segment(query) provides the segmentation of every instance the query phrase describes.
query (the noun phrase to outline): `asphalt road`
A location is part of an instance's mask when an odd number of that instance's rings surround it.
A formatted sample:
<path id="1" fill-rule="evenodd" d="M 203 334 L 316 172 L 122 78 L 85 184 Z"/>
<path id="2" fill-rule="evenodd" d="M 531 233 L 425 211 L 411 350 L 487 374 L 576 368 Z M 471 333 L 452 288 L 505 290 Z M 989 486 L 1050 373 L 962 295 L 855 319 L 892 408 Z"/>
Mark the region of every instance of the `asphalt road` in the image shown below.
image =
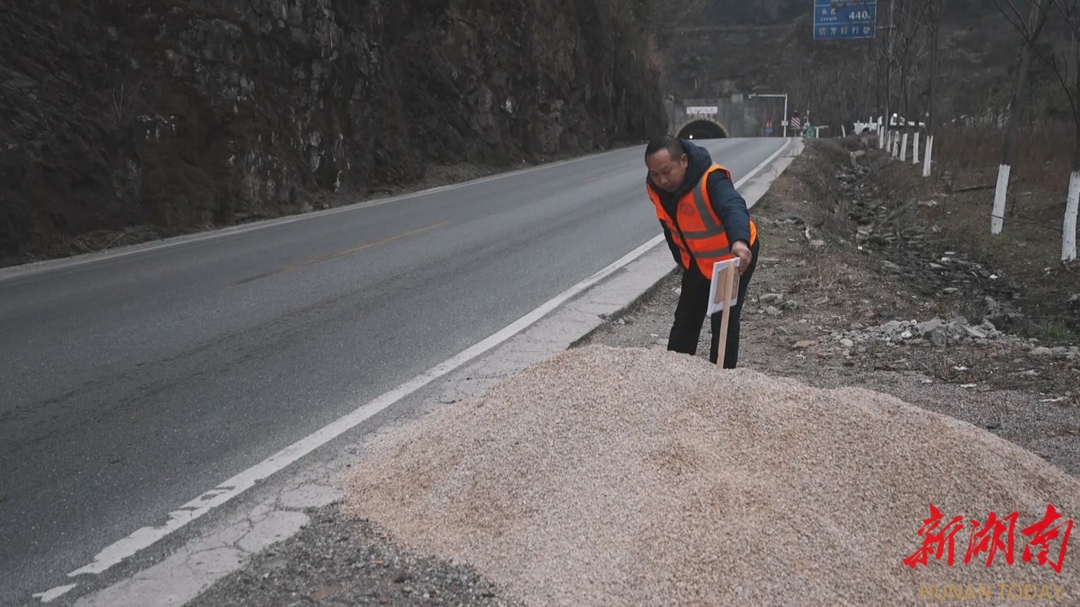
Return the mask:
<path id="1" fill-rule="evenodd" d="M 335 212 L 98 260 L 0 276 L 0 604 L 19 603 L 66 580 L 67 573 L 90 562 L 101 549 L 145 525 L 161 523 L 169 511 L 371 399 L 487 337 L 655 236 L 660 230 L 643 187 L 643 145 L 384 204 Z M 734 139 L 703 142 L 739 179 L 779 148 L 782 139 Z"/>

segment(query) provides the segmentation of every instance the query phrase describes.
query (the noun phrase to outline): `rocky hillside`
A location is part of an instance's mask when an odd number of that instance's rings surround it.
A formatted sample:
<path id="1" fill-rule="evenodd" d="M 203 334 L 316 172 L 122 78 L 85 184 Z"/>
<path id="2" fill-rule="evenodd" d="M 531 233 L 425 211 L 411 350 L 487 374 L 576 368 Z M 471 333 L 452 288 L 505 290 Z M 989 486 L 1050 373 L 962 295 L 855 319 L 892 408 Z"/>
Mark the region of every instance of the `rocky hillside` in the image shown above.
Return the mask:
<path id="1" fill-rule="evenodd" d="M 502 165 L 538 158 L 599 150 L 621 143 L 638 142 L 665 126 L 658 77 L 647 52 L 650 0 L 617 3 L 612 0 L 310 0 L 227 2 L 219 0 L 104 0 L 87 4 L 48 0 L 5 1 L 0 33 L 0 255 L 6 263 L 71 252 L 70 240 L 92 233 L 143 229 L 152 238 L 292 212 L 311 205 L 353 200 L 378 189 L 414 182 L 433 164 L 472 163 Z"/>

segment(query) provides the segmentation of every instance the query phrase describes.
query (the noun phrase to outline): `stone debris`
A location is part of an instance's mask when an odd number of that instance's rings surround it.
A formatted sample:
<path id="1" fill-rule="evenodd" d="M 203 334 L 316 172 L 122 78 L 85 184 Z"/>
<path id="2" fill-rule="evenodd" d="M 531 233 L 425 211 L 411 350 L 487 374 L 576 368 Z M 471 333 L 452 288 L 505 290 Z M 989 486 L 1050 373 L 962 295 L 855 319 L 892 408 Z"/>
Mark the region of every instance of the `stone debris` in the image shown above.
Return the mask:
<path id="1" fill-rule="evenodd" d="M 876 345 L 945 346 L 951 344 L 981 344 L 996 342 L 1027 350 L 1031 357 L 1051 357 L 1058 360 L 1080 361 L 1080 349 L 1076 346 L 1058 346 L 1053 348 L 1035 345 L 1036 341 L 1008 334 L 998 330 L 993 323 L 984 318 L 979 325 L 971 325 L 965 316 L 958 316 L 947 320 L 935 317 L 925 321 L 911 320 L 893 320 L 874 326 L 866 327 L 860 323 L 853 323 L 851 330 L 831 333 L 830 340 L 846 350 L 851 350 L 860 345 Z M 858 353 L 867 351 L 864 346 Z"/>

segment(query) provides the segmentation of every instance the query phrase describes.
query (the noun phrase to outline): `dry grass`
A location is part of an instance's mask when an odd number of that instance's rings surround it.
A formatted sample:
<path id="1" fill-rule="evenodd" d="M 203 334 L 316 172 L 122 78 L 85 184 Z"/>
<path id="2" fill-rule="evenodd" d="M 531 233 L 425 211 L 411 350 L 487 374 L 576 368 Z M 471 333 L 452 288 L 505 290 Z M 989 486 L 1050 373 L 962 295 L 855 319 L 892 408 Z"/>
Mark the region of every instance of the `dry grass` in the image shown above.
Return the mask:
<path id="1" fill-rule="evenodd" d="M 833 264 L 831 259 L 821 256 L 807 256 L 806 263 L 799 273 L 790 293 L 795 294 L 801 293 L 808 294 L 826 295 L 842 292 L 849 288 L 860 286 L 859 282 L 849 266 Z"/>
<path id="2" fill-rule="evenodd" d="M 1018 141 L 1016 166 L 1012 167 L 1010 181 L 1055 192 L 1060 191 L 1063 201 L 1068 182 L 1073 144 L 1073 128 L 1071 124 L 1053 123 L 1022 133 Z M 941 168 L 952 173 L 957 187 L 984 184 L 992 187 L 996 182 L 996 173 L 1002 159 L 1002 135 L 1000 131 L 983 128 L 945 129 L 934 139 L 934 157 Z M 990 181 L 984 180 L 989 170 Z"/>
<path id="3" fill-rule="evenodd" d="M 1069 175 L 1072 142 L 1070 132 L 1059 127 L 1042 129 L 1024 134 L 1020 142 L 1019 161 L 1012 171 L 1002 234 L 992 235 L 990 230 L 994 191 L 1000 159 L 1000 135 L 984 130 L 946 130 L 935 138 L 935 173 L 929 180 L 921 178 L 921 168 L 908 163 L 890 162 L 882 168 L 882 177 L 889 186 L 889 197 L 897 203 L 915 198 L 921 201 L 937 201 L 935 206 L 919 206 L 916 220 L 937 231 L 942 245 L 962 248 L 998 275 L 1017 295 L 1028 321 L 1027 334 L 1051 342 L 1071 341 L 1080 335 L 1080 310 L 1070 307 L 1069 298 L 1080 291 L 1080 263 L 1061 263 L 1061 232 Z"/>

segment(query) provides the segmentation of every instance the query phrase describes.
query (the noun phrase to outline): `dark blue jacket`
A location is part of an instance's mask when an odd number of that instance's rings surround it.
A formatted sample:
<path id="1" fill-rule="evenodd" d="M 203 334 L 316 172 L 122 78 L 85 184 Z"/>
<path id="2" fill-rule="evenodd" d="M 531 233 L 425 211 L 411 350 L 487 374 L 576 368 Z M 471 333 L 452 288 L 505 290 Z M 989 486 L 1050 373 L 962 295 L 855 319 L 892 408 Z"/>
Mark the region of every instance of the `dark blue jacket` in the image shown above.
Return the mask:
<path id="1" fill-rule="evenodd" d="M 736 190 L 731 180 L 721 171 L 714 171 L 709 177 L 706 184 L 710 202 L 728 236 L 728 242 L 732 244 L 742 239 L 749 246 L 751 237 L 749 212 L 745 200 Z M 661 203 L 668 214 L 677 224 L 678 220 L 677 205 L 679 199 L 696 186 L 705 172 L 713 163 L 711 156 L 706 149 L 687 140 L 681 140 L 688 158 L 688 165 L 683 183 L 676 192 L 670 193 L 655 186 L 650 177 L 647 177 L 649 183 L 659 195 Z M 677 264 L 682 266 L 681 253 L 666 225 L 661 222 L 668 245 Z M 691 268 L 696 264 L 691 258 Z"/>

